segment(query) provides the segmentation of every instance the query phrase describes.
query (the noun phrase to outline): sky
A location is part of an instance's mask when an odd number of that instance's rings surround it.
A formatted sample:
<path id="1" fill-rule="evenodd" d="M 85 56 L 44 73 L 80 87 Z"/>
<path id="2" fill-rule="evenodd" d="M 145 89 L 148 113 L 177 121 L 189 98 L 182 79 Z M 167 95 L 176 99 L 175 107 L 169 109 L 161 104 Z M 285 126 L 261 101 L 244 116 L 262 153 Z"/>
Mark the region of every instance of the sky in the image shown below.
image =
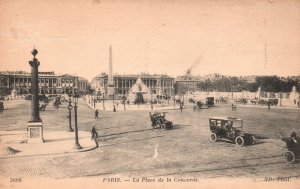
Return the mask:
<path id="1" fill-rule="evenodd" d="M 102 72 L 108 73 L 109 67 L 109 48 L 111 44 L 113 56 L 113 73 L 124 74 L 138 74 L 142 72 L 153 74 L 167 74 L 174 77 L 184 74 L 190 68 L 193 75 L 203 75 L 211 73 L 218 73 L 235 76 L 250 75 L 274 75 L 283 76 L 300 75 L 300 0 L 168 0 L 162 1 L 154 0 L 14 0 L 0 0 L 0 71 L 15 70 L 31 71 L 28 62 L 32 59 L 31 50 L 35 47 L 39 52 L 37 56 L 41 64 L 38 71 L 53 71 L 59 74 L 75 74 L 90 80 Z"/>

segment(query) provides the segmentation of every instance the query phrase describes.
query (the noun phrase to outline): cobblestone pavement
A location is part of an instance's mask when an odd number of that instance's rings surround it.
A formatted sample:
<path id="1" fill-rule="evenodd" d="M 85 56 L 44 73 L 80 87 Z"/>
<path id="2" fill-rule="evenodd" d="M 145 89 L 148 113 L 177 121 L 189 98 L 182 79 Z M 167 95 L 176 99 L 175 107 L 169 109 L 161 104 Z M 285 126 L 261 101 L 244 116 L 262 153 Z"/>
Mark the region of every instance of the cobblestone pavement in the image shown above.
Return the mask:
<path id="1" fill-rule="evenodd" d="M 149 111 L 124 111 L 120 112 L 100 111 L 100 120 L 94 120 L 94 110 L 90 109 L 84 102 L 80 101 L 78 112 L 79 124 L 79 129 L 89 131 L 94 124 L 100 136 L 99 142 L 101 147 L 93 151 L 70 154 L 47 156 L 0 158 L 0 176 L 9 177 L 43 177 L 56 178 L 99 177 L 119 175 L 132 178 L 136 176 L 159 177 L 176 177 L 219 178 L 223 177 L 230 178 L 252 178 L 256 180 L 262 180 L 266 177 L 290 177 L 294 179 L 299 179 L 300 173 L 300 164 L 286 164 L 282 156 L 285 144 L 280 139 L 279 129 L 283 129 L 288 133 L 295 131 L 299 134 L 299 109 L 271 109 L 271 111 L 261 108 L 240 107 L 235 111 L 231 111 L 230 105 L 219 105 L 212 108 L 193 111 L 191 106 L 187 105 L 182 114 L 179 110 L 169 110 L 166 118 L 175 124 L 175 129 L 164 131 L 150 128 Z M 225 141 L 214 143 L 209 140 L 210 134 L 207 121 L 210 116 L 232 116 L 244 119 L 244 127 L 246 132 L 253 133 L 259 141 L 253 146 L 240 147 Z M 23 115 L 29 115 L 30 102 L 26 101 L 15 101 L 0 115 L 1 123 L 1 130 L 19 130 L 26 129 L 26 122 L 28 118 Z M 51 107 L 41 114 L 46 130 L 64 130 L 68 128 L 66 103 L 60 108 L 56 110 Z"/>

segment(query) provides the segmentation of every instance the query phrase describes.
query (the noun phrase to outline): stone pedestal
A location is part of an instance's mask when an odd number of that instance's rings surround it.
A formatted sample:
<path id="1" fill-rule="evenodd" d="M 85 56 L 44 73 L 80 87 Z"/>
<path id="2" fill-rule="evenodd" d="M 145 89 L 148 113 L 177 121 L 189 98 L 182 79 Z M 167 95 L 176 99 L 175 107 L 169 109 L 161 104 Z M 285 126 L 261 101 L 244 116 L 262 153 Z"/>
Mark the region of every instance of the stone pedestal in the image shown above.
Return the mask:
<path id="1" fill-rule="evenodd" d="M 114 96 L 114 86 L 112 85 L 111 84 L 108 88 L 107 93 L 107 97 L 108 99 L 112 99 Z"/>
<path id="2" fill-rule="evenodd" d="M 42 143 L 44 142 L 43 133 L 43 123 L 41 122 L 28 122 L 27 126 L 28 132 L 28 138 L 27 143 Z"/>

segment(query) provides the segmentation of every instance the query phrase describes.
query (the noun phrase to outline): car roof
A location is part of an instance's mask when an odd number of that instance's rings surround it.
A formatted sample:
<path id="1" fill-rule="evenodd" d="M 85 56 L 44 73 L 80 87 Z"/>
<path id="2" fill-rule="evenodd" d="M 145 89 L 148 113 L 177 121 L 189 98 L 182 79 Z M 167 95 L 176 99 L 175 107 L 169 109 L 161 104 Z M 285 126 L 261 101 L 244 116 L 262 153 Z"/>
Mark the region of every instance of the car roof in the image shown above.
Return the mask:
<path id="1" fill-rule="evenodd" d="M 211 117 L 208 119 L 215 119 L 222 120 L 235 121 L 241 121 L 243 120 L 239 118 L 229 117 Z"/>

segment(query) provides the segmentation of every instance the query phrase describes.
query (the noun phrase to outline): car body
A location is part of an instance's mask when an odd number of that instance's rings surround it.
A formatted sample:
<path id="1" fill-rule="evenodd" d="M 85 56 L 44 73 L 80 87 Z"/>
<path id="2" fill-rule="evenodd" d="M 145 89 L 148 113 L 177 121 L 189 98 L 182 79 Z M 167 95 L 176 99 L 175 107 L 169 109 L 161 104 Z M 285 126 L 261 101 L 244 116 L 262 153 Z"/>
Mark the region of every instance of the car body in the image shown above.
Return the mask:
<path id="1" fill-rule="evenodd" d="M 283 153 L 283 155 L 285 159 L 288 163 L 294 163 L 299 160 L 300 160 L 300 143 L 297 141 L 300 141 L 300 139 L 298 138 L 296 143 L 291 137 L 287 137 L 289 138 L 283 138 L 282 141 L 284 141 L 286 144 L 287 151 Z"/>
<path id="2" fill-rule="evenodd" d="M 210 117 L 209 120 L 209 125 L 211 133 L 210 139 L 215 142 L 218 140 L 228 140 L 234 142 L 239 146 L 250 145 L 255 143 L 255 137 L 251 134 L 243 132 L 243 120 L 238 118 L 228 117 Z"/>
<path id="3" fill-rule="evenodd" d="M 151 121 L 151 126 L 154 128 L 159 128 L 163 130 L 169 129 L 173 129 L 174 127 L 173 123 L 170 121 L 166 120 L 165 115 L 166 117 L 166 112 L 149 112 Z"/>

